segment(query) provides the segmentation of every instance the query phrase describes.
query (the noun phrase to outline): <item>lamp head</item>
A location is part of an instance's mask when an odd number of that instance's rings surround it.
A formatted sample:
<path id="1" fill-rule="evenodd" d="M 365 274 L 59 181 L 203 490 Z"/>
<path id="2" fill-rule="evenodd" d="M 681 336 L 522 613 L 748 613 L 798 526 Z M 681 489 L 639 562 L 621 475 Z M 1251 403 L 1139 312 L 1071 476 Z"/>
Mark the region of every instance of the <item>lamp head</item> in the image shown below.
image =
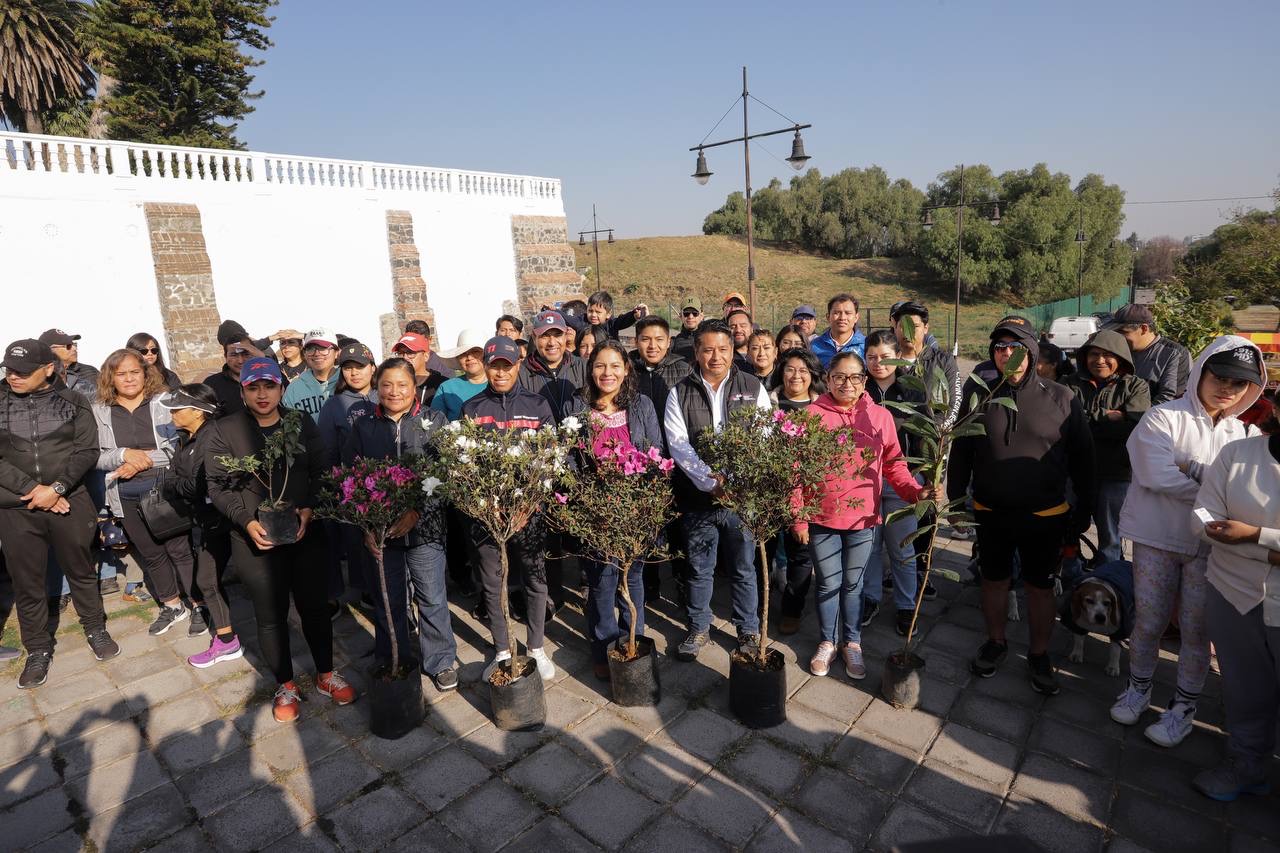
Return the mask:
<path id="1" fill-rule="evenodd" d="M 704 152 L 701 148 L 698 151 L 695 171 L 692 175 L 699 185 L 706 185 L 713 173 L 708 168 Z"/>
<path id="2" fill-rule="evenodd" d="M 792 153 L 786 160 L 795 170 L 800 171 L 804 167 L 806 162 L 811 158 L 805 153 L 803 141 L 799 129 L 796 129 L 792 144 Z"/>

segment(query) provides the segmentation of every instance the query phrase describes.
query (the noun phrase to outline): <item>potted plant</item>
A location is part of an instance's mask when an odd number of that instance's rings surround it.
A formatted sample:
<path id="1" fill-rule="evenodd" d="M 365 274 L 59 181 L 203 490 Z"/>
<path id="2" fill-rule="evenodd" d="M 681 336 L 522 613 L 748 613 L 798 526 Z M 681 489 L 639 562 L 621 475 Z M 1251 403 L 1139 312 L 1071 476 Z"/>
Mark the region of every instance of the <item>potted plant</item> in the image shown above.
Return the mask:
<path id="1" fill-rule="evenodd" d="M 372 538 L 383 613 L 390 637 L 391 659 L 389 665 L 376 666 L 371 677 L 371 732 L 386 740 L 402 737 L 422 724 L 425 712 L 418 659 L 411 653 L 402 661 L 392 610 L 384 562 L 384 550 L 388 531 L 409 510 L 421 511 L 432 490 L 430 480 L 424 483 L 418 472 L 426 463 L 411 456 L 396 460 L 373 460 L 358 458 L 349 466 L 333 468 L 327 477 L 316 510 L 316 516 L 355 525 Z"/>
<path id="2" fill-rule="evenodd" d="M 509 660 L 496 667 L 490 680 L 490 697 L 496 726 L 506 730 L 528 730 L 542 727 L 546 714 L 543 684 L 534 661 L 519 654 L 507 592 L 509 569 L 507 544 L 551 498 L 558 483 L 569 482 L 572 478 L 567 462 L 573 430 L 546 426 L 541 429 L 489 430 L 468 419 L 450 423 L 435 436 L 438 455 L 427 483 L 460 511 L 480 524 L 498 547 L 501 569 L 499 613 L 489 613 L 490 619 L 503 618 L 507 623 Z"/>
<path id="3" fill-rule="evenodd" d="M 750 407 L 734 411 L 719 432 L 705 432 L 699 440 L 699 456 L 715 471 L 724 476 L 723 493 L 717 501 L 737 514 L 743 527 L 750 531 L 758 548 L 761 570 L 758 582 L 762 599 L 761 635 L 757 655 L 751 656 L 736 651 L 731 658 L 730 681 L 731 707 L 740 721 L 753 728 L 773 727 L 785 721 L 786 680 L 782 653 L 768 648 L 769 578 L 766 546 L 784 527 L 813 516 L 821 507 L 821 487 L 832 464 L 855 459 L 858 453 L 848 430 L 826 430 L 818 417 L 802 410 L 787 412 Z"/>
<path id="4" fill-rule="evenodd" d="M 1026 356 L 1026 350 L 1017 350 L 1009 360 L 998 383 L 990 387 L 975 371 L 970 377 L 981 393 L 971 393 L 964 415 L 952 421 L 945 420 L 950 404 L 945 379 L 939 371 L 932 375 L 933 387 L 927 388 L 925 378 L 910 373 L 898 377 L 905 387 L 921 393 L 928 391 L 929 404 L 887 401 L 883 404 L 905 415 L 904 428 L 920 438 L 920 456 L 908 458 L 914 473 L 922 475 L 926 486 L 932 486 L 940 495 L 950 448 L 957 438 L 985 435 L 985 428 L 979 419 L 991 403 L 1016 411 L 1017 405 L 1013 398 L 996 396 L 996 392 L 1008 382 Z M 881 692 L 886 701 L 898 708 L 909 709 L 918 706 L 920 691 L 920 671 L 925 665 L 924 659 L 911 650 L 923 598 L 923 592 L 933 572 L 954 581 L 960 581 L 959 573 L 932 565 L 937 539 L 933 536 L 925 552 L 925 565 L 909 626 L 901 649 L 888 655 L 882 677 Z M 934 521 L 917 529 L 903 540 L 903 545 L 934 531 L 943 524 L 956 529 L 972 529 L 974 524 L 966 508 L 966 497 L 950 501 L 923 500 L 889 514 L 885 521 L 886 526 L 907 514 L 914 514 L 918 520 L 931 510 L 935 513 Z M 912 316 L 903 316 L 908 336 L 914 333 Z M 885 362 L 900 367 L 911 363 L 901 360 Z"/>
<path id="5" fill-rule="evenodd" d="M 628 579 L 633 566 L 644 558 L 661 560 L 667 557 L 665 545 L 659 543 L 663 529 L 675 516 L 669 475 L 675 463 L 654 446 L 644 452 L 610 442 L 599 457 L 592 450 L 595 444 L 595 429 L 590 436 L 576 445 L 583 461 L 574 478 L 550 505 L 550 517 L 561 529 L 594 552 L 592 559 L 599 557 L 619 569 L 618 588 L 629 614 L 628 631 L 607 654 L 613 702 L 623 706 L 655 705 L 660 699 L 660 686 L 653 640 L 636 634 L 637 609 L 629 590 Z"/>
<path id="6" fill-rule="evenodd" d="M 266 496 L 258 507 L 257 516 L 271 542 L 277 546 L 296 543 L 299 523 L 296 508 L 292 502 L 285 499 L 289 476 L 289 469 L 295 457 L 305 450 L 302 440 L 302 413 L 297 410 L 283 410 L 278 428 L 268 436 L 261 454 L 251 454 L 241 457 L 219 457 L 217 461 L 222 465 L 228 475 L 253 476 L 266 490 Z"/>

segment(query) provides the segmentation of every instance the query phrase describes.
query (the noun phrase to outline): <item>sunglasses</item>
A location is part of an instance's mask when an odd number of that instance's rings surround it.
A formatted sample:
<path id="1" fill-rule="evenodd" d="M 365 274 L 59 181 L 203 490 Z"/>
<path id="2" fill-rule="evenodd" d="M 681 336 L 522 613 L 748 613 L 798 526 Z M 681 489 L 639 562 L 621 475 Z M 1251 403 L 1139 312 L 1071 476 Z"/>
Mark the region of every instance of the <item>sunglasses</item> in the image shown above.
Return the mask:
<path id="1" fill-rule="evenodd" d="M 1022 342 L 1016 341 L 1011 341 L 1009 342 L 998 342 L 993 344 L 993 350 L 999 352 L 1012 352 L 1018 349 L 1026 348 Z"/>
<path id="2" fill-rule="evenodd" d="M 158 347 L 145 347 L 138 350 L 141 354 L 153 355 L 157 355 L 160 351 Z"/>
<path id="3" fill-rule="evenodd" d="M 687 309 L 682 312 L 682 316 L 687 317 L 693 317 L 700 316 L 701 312 L 697 310 L 691 309 Z"/>

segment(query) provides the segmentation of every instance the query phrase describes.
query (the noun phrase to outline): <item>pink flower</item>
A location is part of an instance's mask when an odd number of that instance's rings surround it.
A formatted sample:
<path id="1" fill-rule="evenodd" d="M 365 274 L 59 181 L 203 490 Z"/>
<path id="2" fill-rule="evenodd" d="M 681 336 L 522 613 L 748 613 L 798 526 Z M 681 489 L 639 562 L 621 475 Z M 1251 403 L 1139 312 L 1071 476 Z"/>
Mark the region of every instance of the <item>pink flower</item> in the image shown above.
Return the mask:
<path id="1" fill-rule="evenodd" d="M 373 503 L 381 503 L 386 498 L 387 494 L 385 491 L 374 489 L 370 491 L 370 498 Z"/>
<path id="2" fill-rule="evenodd" d="M 562 505 L 567 504 L 568 500 L 568 496 L 558 492 L 555 492 L 554 496 L 557 502 Z"/>
<path id="3" fill-rule="evenodd" d="M 781 424 L 781 431 L 788 436 L 797 437 L 804 435 L 805 429 L 804 424 L 798 424 L 793 421 L 787 420 Z"/>
<path id="4" fill-rule="evenodd" d="M 659 462 L 661 458 L 661 454 L 659 450 L 656 446 L 651 446 L 648 451 L 647 456 L 648 459 L 654 462 Z"/>
<path id="5" fill-rule="evenodd" d="M 658 468 L 664 473 L 670 473 L 674 467 L 674 461 L 669 458 L 664 458 L 659 463 Z"/>
<path id="6" fill-rule="evenodd" d="M 837 437 L 837 445 L 842 446 L 846 444 L 848 440 L 848 434 L 841 432 Z"/>
<path id="7" fill-rule="evenodd" d="M 403 466 L 396 465 L 389 467 L 385 472 L 394 485 L 399 486 L 403 486 L 416 481 L 416 475 L 409 469 Z"/>
<path id="8" fill-rule="evenodd" d="M 785 412 L 779 409 L 774 411 L 772 418 L 775 424 L 785 419 L 787 416 Z"/>
<path id="9" fill-rule="evenodd" d="M 356 505 L 356 510 L 358 514 L 363 515 L 367 514 L 369 507 L 368 503 L 360 503 Z"/>
<path id="10" fill-rule="evenodd" d="M 352 498 L 356 489 L 355 479 L 349 476 L 341 482 L 341 490 L 344 503 Z"/>
<path id="11" fill-rule="evenodd" d="M 372 475 L 365 476 L 363 481 L 365 488 L 371 490 L 377 488 L 377 479 Z"/>

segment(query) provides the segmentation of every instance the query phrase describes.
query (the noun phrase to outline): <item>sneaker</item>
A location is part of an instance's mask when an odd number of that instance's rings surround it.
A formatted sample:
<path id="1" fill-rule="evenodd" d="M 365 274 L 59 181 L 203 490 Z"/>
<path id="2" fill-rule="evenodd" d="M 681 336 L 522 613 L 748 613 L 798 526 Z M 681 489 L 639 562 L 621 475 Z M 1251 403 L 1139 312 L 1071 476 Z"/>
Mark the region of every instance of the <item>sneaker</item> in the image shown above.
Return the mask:
<path id="1" fill-rule="evenodd" d="M 529 656 L 535 661 L 539 673 L 543 681 L 548 684 L 555 677 L 556 669 L 553 663 L 543 648 L 537 648 L 535 649 L 529 649 Z"/>
<path id="2" fill-rule="evenodd" d="M 737 640 L 737 651 L 742 654 L 753 657 L 759 655 L 760 645 L 760 635 L 756 633 L 739 633 Z"/>
<path id="3" fill-rule="evenodd" d="M 336 670 L 326 673 L 318 673 L 315 682 L 316 690 L 328 696 L 338 705 L 347 705 L 356 700 L 356 692 Z"/>
<path id="4" fill-rule="evenodd" d="M 1031 682 L 1033 689 L 1042 694 L 1050 696 L 1055 695 L 1059 692 L 1060 688 L 1049 654 L 1045 653 L 1038 655 L 1028 654 L 1027 659 Z"/>
<path id="5" fill-rule="evenodd" d="M 489 682 L 494 673 L 498 670 L 500 664 L 509 661 L 511 656 L 509 652 L 505 650 L 497 653 L 492 661 L 486 667 L 482 673 L 482 681 Z"/>
<path id="6" fill-rule="evenodd" d="M 46 682 L 51 659 L 51 652 L 34 652 L 29 654 L 18 681 L 18 687 L 25 689 L 34 688 L 42 685 Z"/>
<path id="7" fill-rule="evenodd" d="M 122 600 L 132 603 L 145 603 L 154 600 L 147 590 L 142 585 L 136 585 L 132 587 L 127 586 L 122 596 Z"/>
<path id="8" fill-rule="evenodd" d="M 921 583 L 923 600 L 927 601 L 931 601 L 937 598 L 937 591 L 931 582 Z M 923 576 L 918 576 L 920 580 L 923 580 Z"/>
<path id="9" fill-rule="evenodd" d="M 451 691 L 456 689 L 458 685 L 458 677 L 456 669 L 452 668 L 447 668 L 429 676 L 438 691 L 443 692 Z"/>
<path id="10" fill-rule="evenodd" d="M 300 712 L 300 698 L 297 687 L 292 680 L 279 686 L 273 698 L 273 717 L 278 722 L 283 723 L 296 721 Z"/>
<path id="11" fill-rule="evenodd" d="M 65 612 L 73 599 L 69 593 L 68 594 L 64 594 L 59 597 L 58 606 L 59 612 Z"/>
<path id="12" fill-rule="evenodd" d="M 860 623 L 863 628 L 871 623 L 877 615 L 879 610 L 879 602 L 864 598 L 861 601 L 861 616 Z"/>
<path id="13" fill-rule="evenodd" d="M 1232 802 L 1242 793 L 1257 795 L 1266 795 L 1271 791 L 1264 767 L 1251 770 L 1233 758 L 1227 758 L 1224 762 L 1214 768 L 1206 769 L 1195 776 L 1191 785 L 1202 794 L 1212 799 L 1223 802 Z"/>
<path id="14" fill-rule="evenodd" d="M 821 677 L 828 675 L 830 664 L 836 653 L 836 649 L 834 643 L 825 640 L 820 642 L 809 664 L 811 674 Z"/>
<path id="15" fill-rule="evenodd" d="M 118 656 L 121 650 L 119 646 L 112 638 L 105 627 L 86 632 L 86 639 L 97 660 L 102 661 Z"/>
<path id="16" fill-rule="evenodd" d="M 1163 747 L 1170 748 L 1177 746 L 1192 732 L 1196 710 L 1195 706 L 1185 702 L 1176 702 L 1159 716 L 1156 722 L 1147 727 L 1144 732 L 1147 739 Z"/>
<path id="17" fill-rule="evenodd" d="M 802 624 L 801 617 L 790 615 L 783 615 L 780 620 L 779 627 L 779 633 L 787 636 L 797 634 Z"/>
<path id="18" fill-rule="evenodd" d="M 105 596 L 117 594 L 121 591 L 118 578 L 114 576 L 111 577 L 104 579 L 99 582 L 99 590 L 101 596 Z"/>
<path id="19" fill-rule="evenodd" d="M 1129 683 L 1110 709 L 1110 716 L 1115 722 L 1125 725 L 1134 725 L 1149 706 L 1151 693 L 1150 688 L 1145 691 L 1140 691 Z"/>
<path id="20" fill-rule="evenodd" d="M 191 608 L 190 615 L 190 625 L 188 631 L 188 637 L 194 637 L 205 633 L 209 630 L 208 621 L 209 617 L 208 610 L 204 605 L 196 605 Z"/>
<path id="21" fill-rule="evenodd" d="M 710 642 L 709 633 L 691 630 L 684 639 L 677 647 L 676 656 L 679 660 L 688 662 L 695 661 L 701 651 Z"/>
<path id="22" fill-rule="evenodd" d="M 203 652 L 188 657 L 187 660 L 190 665 L 196 668 L 207 668 L 222 661 L 237 659 L 243 657 L 243 649 L 237 637 L 232 637 L 231 641 L 224 641 L 220 636 L 215 634 L 209 647 Z"/>
<path id="23" fill-rule="evenodd" d="M 906 637 L 912 622 L 914 611 L 910 609 L 900 609 L 896 611 L 895 624 L 895 630 L 898 635 Z"/>
<path id="24" fill-rule="evenodd" d="M 861 680 L 865 678 L 867 673 L 860 644 L 851 642 L 843 645 L 842 654 L 846 675 L 852 680 Z"/>
<path id="25" fill-rule="evenodd" d="M 970 663 L 970 669 L 972 673 L 984 678 L 988 678 L 994 675 L 1000 665 L 1007 656 L 1008 648 L 1007 642 L 1000 642 L 989 640 L 979 648 L 977 655 Z"/>
<path id="26" fill-rule="evenodd" d="M 176 623 L 189 618 L 190 614 L 186 607 L 180 604 L 176 607 L 162 605 L 156 618 L 148 629 L 148 633 L 153 636 L 163 635 Z"/>
<path id="27" fill-rule="evenodd" d="M 950 538 L 954 540 L 968 541 L 974 539 L 974 531 L 969 528 L 952 528 Z"/>

